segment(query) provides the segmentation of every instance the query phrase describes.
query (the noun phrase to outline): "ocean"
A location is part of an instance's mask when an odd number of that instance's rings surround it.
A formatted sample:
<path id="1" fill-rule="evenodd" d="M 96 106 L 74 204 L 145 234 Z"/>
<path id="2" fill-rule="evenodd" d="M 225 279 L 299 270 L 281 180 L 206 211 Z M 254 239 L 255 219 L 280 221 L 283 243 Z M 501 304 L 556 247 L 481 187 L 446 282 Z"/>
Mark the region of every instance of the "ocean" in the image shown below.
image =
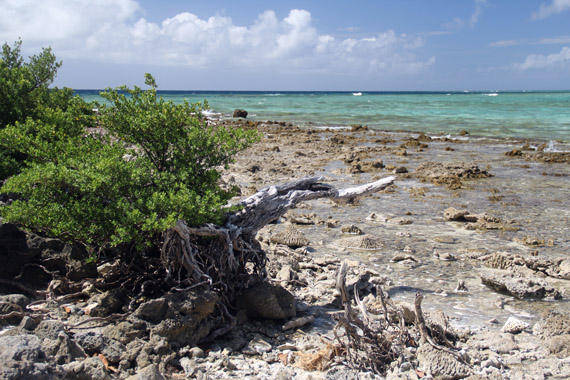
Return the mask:
<path id="1" fill-rule="evenodd" d="M 446 135 L 456 135 L 465 130 L 473 137 L 483 137 L 570 142 L 570 91 L 558 92 L 402 92 L 266 92 L 244 91 L 158 91 L 161 96 L 176 103 L 186 100 L 190 102 L 208 102 L 211 115 L 223 118 L 230 117 L 235 108 L 245 109 L 248 113 L 248 119 L 283 121 L 305 126 L 322 127 L 344 127 L 354 125 L 366 125 L 370 128 L 387 131 L 407 131 Z M 76 90 L 76 93 L 88 101 L 102 101 L 97 90 Z"/>

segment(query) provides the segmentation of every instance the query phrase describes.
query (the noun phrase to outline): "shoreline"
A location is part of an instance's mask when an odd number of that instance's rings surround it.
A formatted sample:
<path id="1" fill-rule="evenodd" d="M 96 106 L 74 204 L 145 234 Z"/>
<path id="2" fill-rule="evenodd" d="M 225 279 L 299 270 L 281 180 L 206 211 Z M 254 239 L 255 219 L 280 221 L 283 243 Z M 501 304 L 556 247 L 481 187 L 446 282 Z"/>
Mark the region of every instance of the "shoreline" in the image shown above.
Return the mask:
<path id="1" fill-rule="evenodd" d="M 568 135 L 570 114 L 565 106 L 570 98 L 570 92 L 544 93 L 504 93 L 497 96 L 486 96 L 478 94 L 448 96 L 444 93 L 424 94 L 392 94 L 378 95 L 363 93 L 362 97 L 347 93 L 288 93 L 277 96 L 263 92 L 251 94 L 243 94 L 230 92 L 197 94 L 190 91 L 173 93 L 162 93 L 164 99 L 179 103 L 186 100 L 192 103 L 207 100 L 212 108 L 206 113 L 226 120 L 237 107 L 247 110 L 249 118 L 257 121 L 272 120 L 286 121 L 309 127 L 329 127 L 340 126 L 349 127 L 355 124 L 362 124 L 376 129 L 408 132 L 413 131 L 445 135 L 458 134 L 465 129 L 474 136 L 483 136 L 516 139 L 560 140 L 570 144 Z M 85 100 L 102 100 L 97 94 L 82 94 Z"/>
<path id="2" fill-rule="evenodd" d="M 437 366 L 437 360 L 421 353 L 418 344 L 409 343 L 398 358 L 388 364 L 386 378 L 365 370 L 349 369 L 340 357 L 323 355 L 335 343 L 334 328 L 343 311 L 335 287 L 335 274 L 343 261 L 349 265 L 347 284 L 357 289 L 372 318 L 383 319 L 377 289 L 382 289 L 400 310 L 408 312 L 418 290 L 425 296 L 424 309 L 431 327 L 435 320 L 460 351 L 468 356 L 472 379 L 544 379 L 544 375 L 562 378 L 570 376 L 570 317 L 570 271 L 567 196 L 567 181 L 570 176 L 569 154 L 561 154 L 566 162 L 548 162 L 541 153 L 524 146 L 525 141 L 498 144 L 470 139 L 448 138 L 434 139 L 426 134 L 381 132 L 357 126 L 348 130 L 321 130 L 302 128 L 289 123 L 230 120 L 220 122 L 259 130 L 263 134 L 261 141 L 238 155 L 223 176 L 224 185 L 240 187 L 241 195 L 233 199 L 233 204 L 266 187 L 317 174 L 338 188 L 367 183 L 393 174 L 398 175 L 394 186 L 350 204 L 338 205 L 328 199 L 303 203 L 257 235 L 269 259 L 267 267 L 269 280 L 295 296 L 296 317 L 289 320 L 256 320 L 237 312 L 235 328 L 207 345 L 179 340 L 181 336 L 195 337 L 198 333 L 181 323 L 189 307 L 205 310 L 211 301 L 199 299 L 210 293 L 174 292 L 155 299 L 148 297 L 132 315 L 123 309 L 129 304 L 112 291 L 90 293 L 54 306 L 40 305 L 53 315 L 37 327 L 28 319 L 0 337 L 7 344 L 32 341 L 36 334 L 61 352 L 61 362 L 53 367 L 65 371 L 90 371 L 92 378 L 140 380 L 152 372 L 157 379 L 224 378 L 330 380 L 344 378 L 387 379 L 446 377 L 456 378 Z M 309 240 L 299 249 L 275 245 L 271 240 L 291 225 Z M 110 367 L 104 366 L 99 357 L 83 359 L 68 347 L 82 346 L 89 355 L 102 354 Z M 413 317 L 406 313 L 405 322 L 415 343 L 419 341 Z M 99 274 L 114 270 L 111 262 L 98 267 Z M 83 324 L 89 317 L 84 309 L 104 319 Z M 361 237 L 370 238 L 364 247 L 356 244 Z M 104 305 L 120 305 L 114 312 Z M 124 312 L 116 321 L 109 316 Z"/>

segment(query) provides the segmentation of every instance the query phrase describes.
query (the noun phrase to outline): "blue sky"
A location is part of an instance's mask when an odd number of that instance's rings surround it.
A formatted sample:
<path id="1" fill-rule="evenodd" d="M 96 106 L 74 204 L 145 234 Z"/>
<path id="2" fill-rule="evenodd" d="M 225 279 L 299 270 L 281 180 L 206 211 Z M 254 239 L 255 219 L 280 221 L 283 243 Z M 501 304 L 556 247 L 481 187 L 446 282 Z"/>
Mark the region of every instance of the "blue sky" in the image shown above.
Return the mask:
<path id="1" fill-rule="evenodd" d="M 160 89 L 179 90 L 346 90 L 350 91 L 399 90 L 570 90 L 570 0 L 427 0 L 277 1 L 245 0 L 240 1 L 126 0 L 0 0 L 0 41 L 11 43 L 21 36 L 25 55 L 37 53 L 43 46 L 50 46 L 63 64 L 55 84 L 79 89 L 112 87 L 122 84 L 142 84 L 144 72 L 151 72 L 156 78 Z"/>

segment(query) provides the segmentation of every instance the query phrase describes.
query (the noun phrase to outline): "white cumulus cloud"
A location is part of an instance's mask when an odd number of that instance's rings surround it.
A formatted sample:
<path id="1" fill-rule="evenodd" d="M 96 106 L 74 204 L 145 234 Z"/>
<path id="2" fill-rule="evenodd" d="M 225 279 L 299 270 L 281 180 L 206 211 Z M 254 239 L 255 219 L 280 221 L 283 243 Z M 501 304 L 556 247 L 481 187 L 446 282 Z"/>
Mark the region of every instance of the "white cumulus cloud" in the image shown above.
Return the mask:
<path id="1" fill-rule="evenodd" d="M 542 55 L 534 54 L 527 56 L 524 62 L 514 65 L 515 68 L 522 71 L 533 69 L 542 69 L 559 67 L 560 68 L 570 68 L 570 47 L 563 47 L 559 53 L 555 53 L 548 55 Z"/>
<path id="2" fill-rule="evenodd" d="M 543 19 L 552 15 L 561 13 L 565 11 L 570 10 L 570 0 L 552 0 L 551 4 L 544 4 L 546 3 L 541 4 L 538 10 L 532 13 L 531 18 L 535 20 Z"/>
<path id="3" fill-rule="evenodd" d="M 143 13 L 139 3 L 134 0 L 0 0 L 0 41 L 11 42 L 21 37 L 26 48 L 35 53 L 40 46 L 51 46 L 59 59 L 72 58 L 111 63 L 130 63 L 188 67 L 192 69 L 221 67 L 226 69 L 245 68 L 250 69 L 262 68 L 289 71 L 299 70 L 340 73 L 387 72 L 398 74 L 412 74 L 424 70 L 435 62 L 435 57 L 417 58 L 416 53 L 425 43 L 423 36 L 398 34 L 391 30 L 357 39 L 341 39 L 319 32 L 314 25 L 312 15 L 306 10 L 292 9 L 285 18 L 279 18 L 273 10 L 262 12 L 251 25 L 236 25 L 230 17 L 218 15 L 203 19 L 190 12 L 179 13 L 159 22 L 151 22 L 142 17 Z M 483 4 L 485 0 L 477 0 L 475 4 Z M 477 11 L 472 18 L 478 19 Z"/>

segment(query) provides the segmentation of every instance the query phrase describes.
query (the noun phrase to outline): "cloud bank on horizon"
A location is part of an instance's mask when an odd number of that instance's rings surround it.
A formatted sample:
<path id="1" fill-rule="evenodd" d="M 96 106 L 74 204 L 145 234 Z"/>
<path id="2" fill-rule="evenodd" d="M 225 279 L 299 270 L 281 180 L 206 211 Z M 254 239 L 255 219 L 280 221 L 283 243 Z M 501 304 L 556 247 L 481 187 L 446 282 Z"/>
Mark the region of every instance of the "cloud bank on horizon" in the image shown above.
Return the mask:
<path id="1" fill-rule="evenodd" d="M 141 4 L 134 0 L 60 0 L 38 1 L 0 0 L 0 40 L 10 43 L 21 37 L 27 50 L 36 53 L 41 46 L 51 46 L 58 58 L 65 60 L 98 62 L 109 67 L 116 65 L 148 65 L 160 70 L 212 73 L 216 70 L 236 73 L 245 72 L 252 78 L 256 72 L 281 75 L 289 80 L 297 75 L 306 78 L 310 73 L 317 78 L 352 81 L 365 77 L 372 81 L 396 78 L 403 82 L 416 81 L 427 75 L 437 78 L 438 65 L 446 66 L 446 53 L 431 48 L 430 42 L 442 36 L 457 35 L 459 29 L 469 29 L 472 34 L 487 11 L 498 6 L 487 0 L 474 0 L 462 18 L 456 17 L 434 30 L 404 32 L 386 28 L 370 33 L 361 33 L 359 27 L 339 25 L 336 33 L 320 31 L 318 20 L 326 15 L 314 15 L 306 9 L 290 9 L 286 15 L 280 18 L 275 10 L 261 10 L 250 25 L 237 25 L 230 16 L 218 13 L 202 18 L 186 9 L 158 21 L 149 21 Z M 535 70 L 561 70 L 568 75 L 570 69 L 570 47 L 564 46 L 548 53 L 529 51 L 524 58 L 494 66 L 495 71 L 508 70 L 520 73 Z M 484 44 L 496 51 L 517 46 L 525 46 L 570 44 L 570 36 L 554 35 L 492 41 Z M 570 10 L 570 0 L 552 0 L 539 6 L 526 17 L 534 24 L 561 14 L 568 15 Z"/>

